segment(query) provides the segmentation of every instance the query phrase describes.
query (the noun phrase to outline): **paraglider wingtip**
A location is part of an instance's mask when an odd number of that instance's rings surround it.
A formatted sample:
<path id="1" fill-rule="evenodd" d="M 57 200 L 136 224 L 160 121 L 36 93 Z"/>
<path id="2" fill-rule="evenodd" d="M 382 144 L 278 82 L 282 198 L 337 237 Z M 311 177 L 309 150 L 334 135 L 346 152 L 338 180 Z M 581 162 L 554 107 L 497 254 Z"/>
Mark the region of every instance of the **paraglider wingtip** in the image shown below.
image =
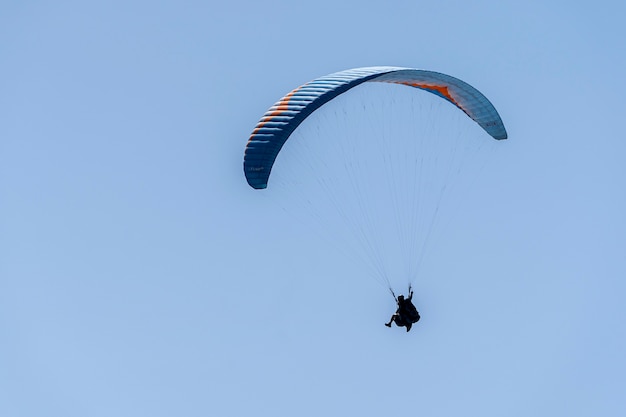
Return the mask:
<path id="1" fill-rule="evenodd" d="M 494 135 L 493 134 L 494 139 L 499 140 L 504 140 L 508 139 L 508 134 L 507 132 L 504 128 L 504 126 L 502 126 L 501 130 Z"/>
<path id="2" fill-rule="evenodd" d="M 248 179 L 248 185 L 252 188 L 257 190 L 266 189 L 267 187 L 267 183 L 260 182 Z"/>

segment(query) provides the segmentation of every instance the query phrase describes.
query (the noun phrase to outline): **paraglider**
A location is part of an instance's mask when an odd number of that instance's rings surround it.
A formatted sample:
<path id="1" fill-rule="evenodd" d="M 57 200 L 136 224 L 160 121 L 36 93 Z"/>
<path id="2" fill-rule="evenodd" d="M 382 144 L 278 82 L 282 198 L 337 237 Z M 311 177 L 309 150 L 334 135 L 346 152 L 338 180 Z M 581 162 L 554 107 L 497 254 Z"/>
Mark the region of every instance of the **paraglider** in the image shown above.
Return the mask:
<path id="1" fill-rule="evenodd" d="M 409 295 L 406 299 L 403 295 L 400 295 L 396 298 L 397 308 L 396 312 L 391 317 L 388 323 L 384 324 L 389 328 L 394 321 L 398 327 L 405 327 L 408 333 L 411 329 L 413 324 L 418 322 L 421 318 L 419 313 L 412 302 L 413 292 L 411 287 L 409 287 Z"/>
<path id="2" fill-rule="evenodd" d="M 430 93 L 454 105 L 483 129 L 489 136 L 499 141 L 507 138 L 507 132 L 499 115 L 492 103 L 479 91 L 465 82 L 448 75 L 431 71 L 399 67 L 364 67 L 337 72 L 318 78 L 292 90 L 267 110 L 255 126 L 246 144 L 243 165 L 246 182 L 254 189 L 261 190 L 266 188 L 277 157 L 290 137 L 302 123 L 321 107 L 347 92 L 364 83 L 382 83 L 407 86 Z M 410 204 L 420 204 L 429 199 L 418 193 L 423 189 L 433 188 L 431 179 L 423 174 L 435 165 L 426 163 L 418 168 L 411 167 L 409 175 L 399 175 L 383 185 L 377 178 L 369 182 L 359 183 L 363 176 L 359 173 L 350 175 L 349 181 L 355 188 L 355 193 L 360 199 L 378 186 L 384 191 L 390 186 L 405 185 L 405 189 L 395 191 L 389 199 L 378 198 L 371 204 L 359 200 L 353 207 L 341 208 L 346 224 L 362 217 L 366 222 L 353 228 L 358 239 L 362 239 L 370 252 L 367 257 L 378 263 L 374 272 L 389 289 L 393 293 L 387 270 L 380 260 L 384 255 L 376 252 L 375 242 L 386 237 L 387 228 L 383 228 L 383 233 L 375 229 L 371 236 L 363 237 L 367 226 L 376 229 L 376 223 L 385 217 L 401 219 L 410 218 L 412 222 L 418 215 L 425 216 L 423 206 L 411 208 Z M 419 322 L 420 316 L 412 301 L 413 292 L 410 287 L 417 268 L 411 265 L 409 274 L 409 295 L 396 297 L 397 310 L 386 325 L 390 328 L 392 323 L 410 330 L 413 324 Z M 401 239 L 391 239 L 395 242 L 406 238 L 409 242 L 405 251 L 411 263 L 419 262 L 416 252 L 420 250 L 414 236 L 418 234 L 429 236 L 435 220 L 429 220 L 425 226 L 405 225 L 399 219 Z M 357 209 L 369 210 L 381 201 L 399 206 L 408 213 L 406 217 L 395 215 L 352 214 Z M 347 190 L 339 189 L 328 201 L 339 202 L 347 196 Z M 418 164 L 427 159 L 421 154 L 425 150 L 419 147 L 419 158 L 407 159 L 408 164 Z M 429 200 L 434 200 L 433 217 L 439 212 L 440 196 Z M 349 149 L 361 148 L 366 145 L 360 137 Z M 327 166 L 320 163 L 320 171 L 315 173 L 315 177 L 322 176 Z M 394 171 L 397 167 L 386 159 L 384 163 Z M 372 136 L 367 137 L 368 142 L 379 141 L 380 137 Z M 328 183 L 344 184 L 341 176 L 338 181 Z M 437 154 L 433 159 L 439 163 L 441 155 Z M 367 166 L 365 171 L 380 172 Z M 446 169 L 449 174 L 457 169 Z M 408 195 L 396 201 L 395 197 Z M 304 169 L 298 164 L 296 170 Z"/>

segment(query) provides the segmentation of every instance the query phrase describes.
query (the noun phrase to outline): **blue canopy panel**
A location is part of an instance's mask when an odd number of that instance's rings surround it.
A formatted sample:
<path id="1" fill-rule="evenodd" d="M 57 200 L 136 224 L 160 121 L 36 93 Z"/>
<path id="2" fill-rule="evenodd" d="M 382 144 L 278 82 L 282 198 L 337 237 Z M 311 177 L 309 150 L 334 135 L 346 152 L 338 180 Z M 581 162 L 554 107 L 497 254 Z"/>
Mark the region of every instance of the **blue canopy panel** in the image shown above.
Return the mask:
<path id="1" fill-rule="evenodd" d="M 277 156 L 286 141 L 296 128 L 314 111 L 337 96 L 362 83 L 371 81 L 401 84 L 421 89 L 437 95 L 454 104 L 480 125 L 492 137 L 499 140 L 508 138 L 502 121 L 495 108 L 484 95 L 468 84 L 456 78 L 440 73 L 422 70 L 396 67 L 367 67 L 347 70 L 320 77 L 293 90 L 272 106 L 262 117 L 251 134 L 245 150 L 244 161 L 244 171 L 248 184 L 255 189 L 266 189 L 271 170 Z"/>

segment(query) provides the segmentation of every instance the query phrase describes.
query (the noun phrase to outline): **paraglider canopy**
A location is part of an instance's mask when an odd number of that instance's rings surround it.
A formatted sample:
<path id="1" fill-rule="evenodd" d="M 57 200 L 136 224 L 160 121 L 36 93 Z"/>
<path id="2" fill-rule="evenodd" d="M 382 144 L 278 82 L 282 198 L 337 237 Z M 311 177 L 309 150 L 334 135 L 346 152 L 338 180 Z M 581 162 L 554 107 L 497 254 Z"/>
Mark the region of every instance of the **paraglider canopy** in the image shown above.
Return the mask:
<path id="1" fill-rule="evenodd" d="M 398 67 L 366 67 L 342 71 L 324 76 L 307 83 L 293 90 L 268 109 L 256 126 L 247 143 L 244 159 L 244 171 L 248 184 L 255 189 L 263 189 L 267 186 L 272 167 L 279 152 L 291 134 L 308 116 L 321 106 L 343 93 L 365 82 L 381 82 L 405 85 L 427 91 L 440 97 L 455 105 L 483 128 L 489 135 L 498 140 L 507 139 L 507 134 L 502 121 L 496 110 L 486 97 L 476 89 L 463 81 L 448 75 L 431 71 Z"/>

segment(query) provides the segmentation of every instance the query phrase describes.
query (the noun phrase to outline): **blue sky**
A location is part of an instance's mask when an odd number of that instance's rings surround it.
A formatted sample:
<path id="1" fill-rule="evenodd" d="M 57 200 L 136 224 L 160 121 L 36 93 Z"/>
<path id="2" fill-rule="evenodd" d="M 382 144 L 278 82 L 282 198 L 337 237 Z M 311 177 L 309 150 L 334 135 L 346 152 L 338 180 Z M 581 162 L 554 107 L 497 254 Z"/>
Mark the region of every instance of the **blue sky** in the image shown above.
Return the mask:
<path id="1" fill-rule="evenodd" d="M 402 2 L 278 2 L 4 1 L 0 7 L 0 375 L 0 416 L 138 416 L 345 415 L 378 416 L 401 410 L 424 416 L 624 415 L 626 329 L 624 325 L 626 202 L 623 128 L 626 61 L 623 45 L 626 8 L 622 2 Z M 456 76 L 477 87 L 498 107 L 510 137 L 485 166 L 459 211 L 449 218 L 425 260 L 416 296 L 423 319 L 410 333 L 382 326 L 394 307 L 392 298 L 358 266 L 314 232 L 320 223 L 292 219 L 246 185 L 242 170 L 243 148 L 252 129 L 264 111 L 290 89 L 319 76 L 351 67 L 391 65 L 435 70 Z"/>

